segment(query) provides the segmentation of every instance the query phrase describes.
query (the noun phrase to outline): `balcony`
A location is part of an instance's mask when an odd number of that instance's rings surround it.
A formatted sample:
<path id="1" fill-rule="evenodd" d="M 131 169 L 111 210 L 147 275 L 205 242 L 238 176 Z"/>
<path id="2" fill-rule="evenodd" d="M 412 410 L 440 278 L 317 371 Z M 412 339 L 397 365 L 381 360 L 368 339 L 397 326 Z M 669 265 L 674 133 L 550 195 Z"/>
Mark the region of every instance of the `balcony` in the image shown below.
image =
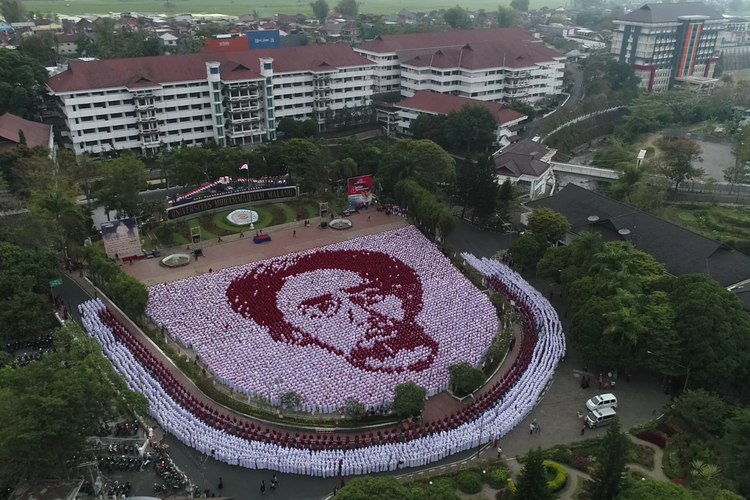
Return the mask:
<path id="1" fill-rule="evenodd" d="M 137 116 L 137 122 L 141 123 L 144 122 L 153 122 L 157 121 L 157 117 L 155 113 L 139 113 Z"/>
<path id="2" fill-rule="evenodd" d="M 262 134 L 265 133 L 264 129 L 259 126 L 257 127 L 244 127 L 246 128 L 239 127 L 227 129 L 226 133 L 228 137 L 233 138 L 245 137 L 249 136 Z"/>
<path id="3" fill-rule="evenodd" d="M 159 130 L 157 125 L 154 123 L 147 123 L 147 124 L 139 126 L 139 134 L 143 135 L 146 134 L 158 134 Z"/>
<path id="4" fill-rule="evenodd" d="M 254 104 L 230 104 L 226 109 L 227 112 L 232 113 L 246 112 L 257 111 L 261 109 L 261 106 L 256 103 Z"/>
<path id="5" fill-rule="evenodd" d="M 231 123 L 247 123 L 261 121 L 263 117 L 259 114 L 253 114 L 247 113 L 249 114 L 230 114 L 227 120 Z"/>
<path id="6" fill-rule="evenodd" d="M 150 148 L 157 147 L 160 145 L 158 136 L 149 136 L 147 137 L 143 137 L 140 142 L 142 147 Z"/>
<path id="7" fill-rule="evenodd" d="M 144 100 L 138 99 L 135 102 L 135 109 L 139 111 L 155 109 L 155 103 L 153 99 Z"/>
<path id="8" fill-rule="evenodd" d="M 245 101 L 252 100 L 256 100 L 260 98 L 260 93 L 230 93 L 227 97 L 228 101 L 233 102 Z"/>

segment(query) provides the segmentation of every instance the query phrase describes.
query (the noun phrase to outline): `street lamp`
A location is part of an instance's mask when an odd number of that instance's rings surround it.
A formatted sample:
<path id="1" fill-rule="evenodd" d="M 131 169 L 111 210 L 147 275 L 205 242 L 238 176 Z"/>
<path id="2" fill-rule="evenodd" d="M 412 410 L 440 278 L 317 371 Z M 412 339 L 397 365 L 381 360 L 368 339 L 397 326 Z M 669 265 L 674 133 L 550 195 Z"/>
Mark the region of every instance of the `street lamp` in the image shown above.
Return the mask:
<path id="1" fill-rule="evenodd" d="M 683 389 L 683 393 L 687 390 L 689 379 L 691 371 L 691 365 L 686 366 L 678 363 L 677 366 L 678 368 L 682 368 L 686 370 L 685 381 Z M 652 355 L 658 357 L 664 358 L 664 356 L 660 356 L 652 352 L 647 350 L 647 354 Z"/>
<path id="2" fill-rule="evenodd" d="M 481 441 L 483 430 L 484 419 L 480 417 L 481 418 L 480 422 L 480 426 L 478 439 L 477 460 L 480 456 L 482 444 Z M 473 393 L 469 394 L 476 403 L 476 399 Z"/>

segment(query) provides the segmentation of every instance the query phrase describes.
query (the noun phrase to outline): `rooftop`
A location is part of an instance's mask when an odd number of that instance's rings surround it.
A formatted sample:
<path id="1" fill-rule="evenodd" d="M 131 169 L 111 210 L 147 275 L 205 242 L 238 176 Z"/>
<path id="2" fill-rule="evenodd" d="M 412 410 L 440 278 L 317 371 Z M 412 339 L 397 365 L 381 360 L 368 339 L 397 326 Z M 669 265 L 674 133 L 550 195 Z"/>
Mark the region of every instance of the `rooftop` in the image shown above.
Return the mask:
<path id="1" fill-rule="evenodd" d="M 654 23 L 677 22 L 680 18 L 692 16 L 704 16 L 710 19 L 723 19 L 722 15 L 711 7 L 702 2 L 684 2 L 680 3 L 661 3 L 647 4 L 618 18 L 623 21 L 646 23 Z"/>
<path id="2" fill-rule="evenodd" d="M 215 61 L 220 63 L 221 78 L 225 80 L 243 80 L 262 79 L 260 58 L 273 58 L 273 71 L 277 73 L 332 70 L 341 67 L 370 66 L 375 65 L 345 45 L 335 44 L 247 51 L 216 53 L 208 53 L 102 60 L 84 62 L 71 60 L 69 69 L 49 79 L 48 86 L 54 91 L 59 93 L 118 87 L 151 87 L 168 83 L 206 80 L 206 62 Z"/>
<path id="3" fill-rule="evenodd" d="M 395 104 L 396 107 L 405 108 L 434 113 L 441 115 L 459 111 L 466 106 L 479 106 L 488 109 L 494 116 L 498 124 L 502 124 L 526 118 L 527 117 L 513 110 L 506 108 L 500 103 L 488 102 L 425 90 L 421 90 L 416 92 L 414 96 L 401 101 Z"/>
<path id="4" fill-rule="evenodd" d="M 424 52 L 410 59 L 400 58 L 403 65 L 422 67 L 478 69 L 503 67 L 508 68 L 527 68 L 532 67 L 541 62 L 550 62 L 562 56 L 559 52 L 546 46 L 537 40 L 532 41 L 520 40 L 481 42 L 469 43 L 457 48 L 442 48 L 435 51 Z"/>
<path id="5" fill-rule="evenodd" d="M 532 141 L 527 138 L 507 146 L 493 155 L 497 175 L 517 178 L 525 175 L 534 177 L 538 177 L 548 170 L 551 166 L 549 161 L 556 150 L 551 150 L 543 144 Z"/>
<path id="6" fill-rule="evenodd" d="M 484 42 L 521 40 L 530 41 L 538 41 L 535 37 L 519 28 L 495 28 L 489 29 L 447 31 L 396 35 L 380 35 L 372 40 L 358 46 L 357 49 L 378 53 L 395 53 L 403 51 L 424 50 L 435 50 L 439 48 L 459 48 L 467 44 Z"/>
<path id="7" fill-rule="evenodd" d="M 562 214 L 570 222 L 572 232 L 593 231 L 602 233 L 605 239 L 612 241 L 629 241 L 636 248 L 650 255 L 664 266 L 669 273 L 676 276 L 693 273 L 708 274 L 725 287 L 750 278 L 750 257 L 734 250 L 721 242 L 708 238 L 604 196 L 569 183 L 557 195 L 527 203 L 528 208 L 547 207 Z M 598 220 L 593 224 L 587 219 L 591 216 L 598 216 Z"/>
<path id="8" fill-rule="evenodd" d="M 48 146 L 52 131 L 52 126 L 37 122 L 29 121 L 9 113 L 0 116 L 0 138 L 15 144 L 13 146 L 20 143 L 19 131 L 23 131 L 26 140 L 27 146 L 31 148 L 37 146 Z"/>

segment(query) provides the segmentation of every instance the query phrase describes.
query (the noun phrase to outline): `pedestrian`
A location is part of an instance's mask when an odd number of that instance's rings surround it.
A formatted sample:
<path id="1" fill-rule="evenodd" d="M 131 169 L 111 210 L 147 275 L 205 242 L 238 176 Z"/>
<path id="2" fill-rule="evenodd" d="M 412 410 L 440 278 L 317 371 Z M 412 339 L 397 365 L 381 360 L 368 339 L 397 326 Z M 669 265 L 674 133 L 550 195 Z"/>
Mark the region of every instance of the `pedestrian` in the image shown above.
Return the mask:
<path id="1" fill-rule="evenodd" d="M 209 271 L 207 272 L 212 273 L 212 268 L 209 268 Z"/>
<path id="2" fill-rule="evenodd" d="M 497 446 L 497 458 L 500 459 L 502 454 L 502 448 L 499 446 Z"/>
<path id="3" fill-rule="evenodd" d="M 368 216 L 368 221 L 372 220 L 371 219 L 371 217 L 369 214 Z"/>
<path id="4" fill-rule="evenodd" d="M 337 494 L 338 489 L 335 486 L 333 489 L 333 496 L 335 497 Z"/>
<path id="5" fill-rule="evenodd" d="M 341 488 L 344 488 L 346 483 L 345 484 L 345 480 L 343 476 L 342 476 L 340 484 Z"/>
<path id="6" fill-rule="evenodd" d="M 275 473 L 272 477 L 270 484 L 270 486 L 271 490 L 275 491 L 278 483 L 276 477 Z"/>
<path id="7" fill-rule="evenodd" d="M 83 268 L 81 268 L 80 272 L 79 277 L 82 278 L 84 277 Z"/>
<path id="8" fill-rule="evenodd" d="M 293 237 L 296 237 L 296 230 L 293 230 Z"/>
<path id="9" fill-rule="evenodd" d="M 541 432 L 541 426 L 539 422 L 538 421 L 535 425 L 535 432 L 537 433 Z"/>
<path id="10" fill-rule="evenodd" d="M 260 489 L 261 493 L 265 493 L 266 488 L 264 479 L 263 481 L 262 479 Z"/>
<path id="11" fill-rule="evenodd" d="M 242 230 L 240 233 L 240 238 L 243 238 L 244 237 L 244 233 Z"/>
<path id="12" fill-rule="evenodd" d="M 615 388 L 616 381 L 613 379 L 612 381 L 611 379 L 610 386 L 611 390 L 614 390 Z"/>
<path id="13" fill-rule="evenodd" d="M 551 289 L 549 293 L 549 298 L 552 299 L 553 297 L 553 292 Z"/>
<path id="14" fill-rule="evenodd" d="M 529 423 L 530 435 L 534 433 L 535 428 L 534 423 L 531 423 L 530 425 Z"/>
<path id="15" fill-rule="evenodd" d="M 221 490 L 222 490 L 224 486 L 223 482 L 223 478 L 221 477 L 219 478 L 218 489 Z"/>
<path id="16" fill-rule="evenodd" d="M 218 241 L 219 243 L 223 242 L 223 241 L 221 237 L 222 236 L 218 236 Z"/>
<path id="17" fill-rule="evenodd" d="M 580 384 L 581 389 L 585 389 L 585 384 L 586 380 L 585 376 L 582 376 Z"/>
<path id="18" fill-rule="evenodd" d="M 629 370 L 628 370 L 625 372 L 626 382 L 630 382 L 631 378 L 631 374 Z"/>
<path id="19" fill-rule="evenodd" d="M 568 313 L 567 309 L 564 314 L 564 318 L 567 318 L 568 314 Z"/>
<path id="20" fill-rule="evenodd" d="M 581 432 L 580 435 L 583 436 L 585 432 L 586 428 L 586 424 L 584 423 L 581 428 Z"/>

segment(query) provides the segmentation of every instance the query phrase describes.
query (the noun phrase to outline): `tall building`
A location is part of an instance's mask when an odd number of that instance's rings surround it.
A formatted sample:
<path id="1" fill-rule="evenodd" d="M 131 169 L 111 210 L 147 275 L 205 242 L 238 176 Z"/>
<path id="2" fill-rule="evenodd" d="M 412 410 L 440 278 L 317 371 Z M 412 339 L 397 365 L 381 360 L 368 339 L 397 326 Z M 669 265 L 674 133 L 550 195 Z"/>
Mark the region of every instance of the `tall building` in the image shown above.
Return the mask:
<path id="1" fill-rule="evenodd" d="M 562 81 L 564 69 L 564 55 L 545 46 L 542 41 L 518 28 L 489 29 L 380 36 L 353 49 L 375 63 L 374 94 L 398 92 L 409 98 L 421 89 L 492 102 L 521 100 L 532 103 L 546 96 L 558 94 L 562 91 Z"/>
<path id="2" fill-rule="evenodd" d="M 87 151 L 96 154 L 109 150 L 134 150 L 147 155 L 162 146 L 197 145 L 211 139 L 222 145 L 245 145 L 275 139 L 278 120 L 285 117 L 317 120 L 321 130 L 325 130 L 325 113 L 329 111 L 371 105 L 373 63 L 346 46 L 338 44 L 222 53 L 198 54 L 89 61 L 71 61 L 69 68 L 47 80 L 50 92 L 57 100 L 59 110 L 66 123 L 63 135 L 77 154 Z"/>
<path id="3" fill-rule="evenodd" d="M 718 56 L 719 33 L 725 29 L 726 21 L 720 13 L 701 2 L 647 4 L 613 21 L 616 27 L 610 51 L 617 60 L 630 64 L 641 81 L 641 87 L 650 91 L 664 91 L 677 84 L 701 89 L 710 88 L 715 82 L 713 75 Z"/>

